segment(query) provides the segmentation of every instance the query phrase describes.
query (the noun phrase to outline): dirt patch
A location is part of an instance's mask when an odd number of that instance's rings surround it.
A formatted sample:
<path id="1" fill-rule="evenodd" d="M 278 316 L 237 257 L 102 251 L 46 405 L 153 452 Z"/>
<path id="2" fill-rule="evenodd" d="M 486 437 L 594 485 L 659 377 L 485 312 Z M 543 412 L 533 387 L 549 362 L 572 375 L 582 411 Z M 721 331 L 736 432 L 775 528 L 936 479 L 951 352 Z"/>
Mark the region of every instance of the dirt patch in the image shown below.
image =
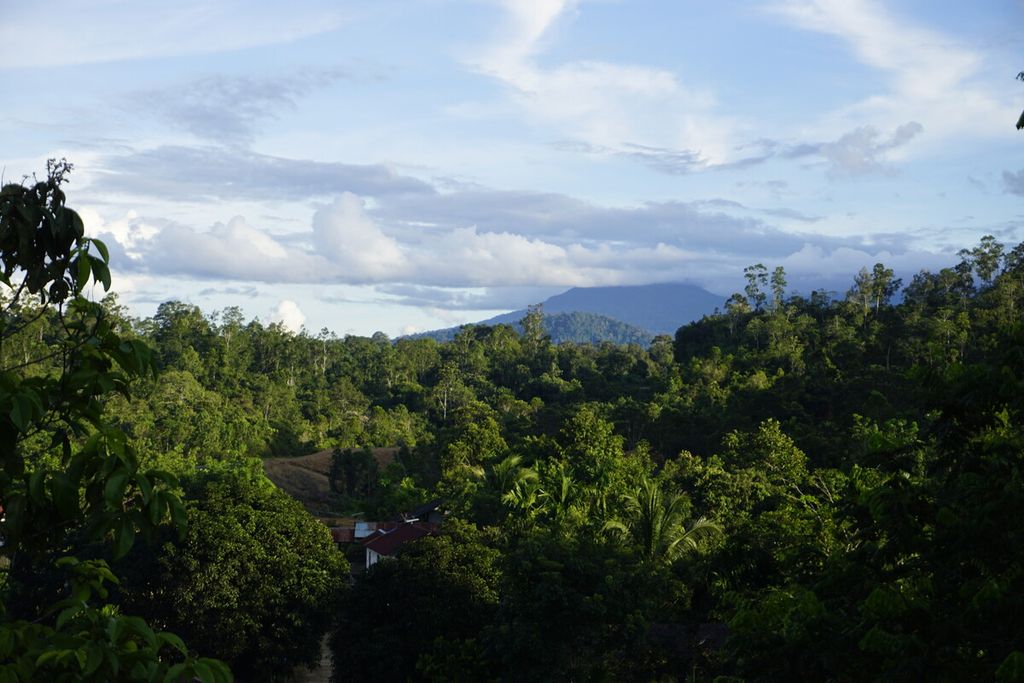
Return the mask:
<path id="1" fill-rule="evenodd" d="M 312 514 L 316 516 L 324 516 L 331 512 L 333 496 L 331 492 L 327 475 L 289 462 L 289 458 L 263 460 L 264 468 L 267 475 L 276 485 L 301 503 Z"/>
<path id="2" fill-rule="evenodd" d="M 305 456 L 265 459 L 263 463 L 266 474 L 277 486 L 299 501 L 312 515 L 320 517 L 329 516 L 334 509 L 332 505 L 335 497 L 330 488 L 329 477 L 333 450 L 325 450 Z M 399 449 L 395 447 L 371 449 L 379 467 L 383 468 L 397 457 Z"/>

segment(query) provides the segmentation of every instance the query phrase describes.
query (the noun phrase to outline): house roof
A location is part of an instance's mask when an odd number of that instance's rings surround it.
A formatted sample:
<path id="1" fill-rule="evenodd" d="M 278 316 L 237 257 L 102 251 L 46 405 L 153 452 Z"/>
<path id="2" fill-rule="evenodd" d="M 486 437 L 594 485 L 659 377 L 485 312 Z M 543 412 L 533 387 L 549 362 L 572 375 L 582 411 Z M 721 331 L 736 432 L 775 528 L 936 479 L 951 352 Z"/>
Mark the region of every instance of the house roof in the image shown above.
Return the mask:
<path id="1" fill-rule="evenodd" d="M 439 510 L 444 502 L 443 498 L 438 498 L 420 505 L 407 512 L 403 512 L 395 519 L 399 522 L 425 520 L 432 513 Z"/>
<path id="2" fill-rule="evenodd" d="M 417 523 L 398 524 L 391 528 L 378 528 L 373 534 L 362 540 L 362 544 L 366 547 L 381 555 L 391 555 L 408 542 L 437 533 L 437 525 Z"/>

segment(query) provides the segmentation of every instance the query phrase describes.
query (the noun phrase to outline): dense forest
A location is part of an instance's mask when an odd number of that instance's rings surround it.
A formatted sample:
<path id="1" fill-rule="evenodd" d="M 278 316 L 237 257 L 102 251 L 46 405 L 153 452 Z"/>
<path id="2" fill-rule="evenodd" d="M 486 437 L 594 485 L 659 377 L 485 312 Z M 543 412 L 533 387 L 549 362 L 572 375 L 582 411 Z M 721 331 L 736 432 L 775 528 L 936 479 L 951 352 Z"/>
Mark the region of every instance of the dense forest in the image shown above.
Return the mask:
<path id="1" fill-rule="evenodd" d="M 598 343 L 606 341 L 618 344 L 635 344 L 646 346 L 653 340 L 654 334 L 646 330 L 603 315 L 579 311 L 556 313 L 545 313 L 542 319 L 542 328 L 552 342 L 557 344 L 566 342 L 581 343 Z M 464 326 L 407 335 L 411 338 L 431 338 L 439 342 L 450 342 L 461 332 Z M 511 325 L 518 333 L 522 332 L 520 318 Z M 479 326 L 495 326 L 482 322 Z"/>
<path id="2" fill-rule="evenodd" d="M 1024 322 L 1024 245 L 1010 248 L 987 236 L 949 267 L 902 282 L 882 263 L 853 274 L 848 292 L 791 293 L 783 269 L 756 264 L 745 270 L 747 285 L 716 314 L 640 345 L 552 343 L 536 308 L 515 329 L 507 325 L 466 327 L 450 341 L 299 333 L 245 318 L 236 307 L 209 313 L 182 302 L 163 303 L 152 318 L 133 319 L 110 293 L 92 302 L 89 285 L 109 286 L 106 247 L 83 236 L 80 219 L 64 207 L 59 166 L 37 186 L 5 186 L 0 205 L 0 247 L 7 287 L 0 330 L 4 613 L 0 631 L 0 680 L 228 680 L 282 680 L 297 666 L 314 664 L 328 635 L 336 681 L 636 680 L 725 681 L 1024 681 L 1024 479 Z M 365 448 L 399 446 L 398 458 L 382 468 L 366 458 L 336 485 L 335 513 L 383 520 L 439 497 L 447 513 L 440 531 L 350 579 L 349 564 L 324 527 L 265 477 L 260 459 L 334 449 L 339 472 Z"/>

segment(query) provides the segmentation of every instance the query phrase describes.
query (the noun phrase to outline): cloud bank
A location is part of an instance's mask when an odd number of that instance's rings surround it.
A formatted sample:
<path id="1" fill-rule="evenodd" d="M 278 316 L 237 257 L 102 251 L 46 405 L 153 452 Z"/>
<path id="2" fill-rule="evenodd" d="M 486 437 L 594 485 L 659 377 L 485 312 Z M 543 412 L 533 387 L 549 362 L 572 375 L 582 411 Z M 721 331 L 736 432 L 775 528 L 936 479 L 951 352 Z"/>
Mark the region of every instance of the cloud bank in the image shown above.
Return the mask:
<path id="1" fill-rule="evenodd" d="M 851 272 L 880 260 L 911 269 L 935 264 L 937 256 L 916 248 L 909 235 L 873 235 L 870 239 L 833 237 L 778 229 L 761 219 L 731 214 L 748 208 L 726 200 L 695 202 L 651 202 L 633 207 L 604 207 L 554 193 L 506 192 L 481 188 L 456 192 L 436 192 L 378 198 L 371 206 L 357 194 L 345 191 L 315 210 L 305 230 L 275 235 L 238 216 L 202 229 L 170 221 L 148 220 L 133 214 L 106 224 L 94 213 L 87 214 L 90 233 L 108 239 L 122 268 L 132 273 L 237 283 L 377 285 L 389 302 L 450 309 L 495 307 L 521 297 L 523 288 L 548 291 L 568 287 L 690 281 L 718 290 L 733 288 L 744 266 L 759 260 L 788 266 L 794 276 L 821 277 L 834 272 Z"/>

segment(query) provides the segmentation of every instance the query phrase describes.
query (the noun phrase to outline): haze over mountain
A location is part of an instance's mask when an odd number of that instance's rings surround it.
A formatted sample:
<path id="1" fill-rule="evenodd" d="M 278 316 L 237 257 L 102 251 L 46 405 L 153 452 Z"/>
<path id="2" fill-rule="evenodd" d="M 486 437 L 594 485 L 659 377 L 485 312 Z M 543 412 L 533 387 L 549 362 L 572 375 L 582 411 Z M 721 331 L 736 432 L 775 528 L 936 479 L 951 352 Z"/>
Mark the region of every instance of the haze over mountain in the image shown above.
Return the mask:
<path id="1" fill-rule="evenodd" d="M 665 283 L 634 286 L 576 287 L 541 302 L 546 319 L 545 326 L 554 342 L 571 341 L 582 342 L 605 341 L 644 343 L 656 334 L 673 334 L 680 326 L 699 319 L 724 305 L 725 298 L 692 284 Z M 526 309 L 520 309 L 475 323 L 480 325 L 515 324 L 527 313 Z M 460 327 L 452 327 L 411 336 L 427 336 L 443 340 L 453 337 Z M 568 314 L 587 314 L 568 317 Z"/>

